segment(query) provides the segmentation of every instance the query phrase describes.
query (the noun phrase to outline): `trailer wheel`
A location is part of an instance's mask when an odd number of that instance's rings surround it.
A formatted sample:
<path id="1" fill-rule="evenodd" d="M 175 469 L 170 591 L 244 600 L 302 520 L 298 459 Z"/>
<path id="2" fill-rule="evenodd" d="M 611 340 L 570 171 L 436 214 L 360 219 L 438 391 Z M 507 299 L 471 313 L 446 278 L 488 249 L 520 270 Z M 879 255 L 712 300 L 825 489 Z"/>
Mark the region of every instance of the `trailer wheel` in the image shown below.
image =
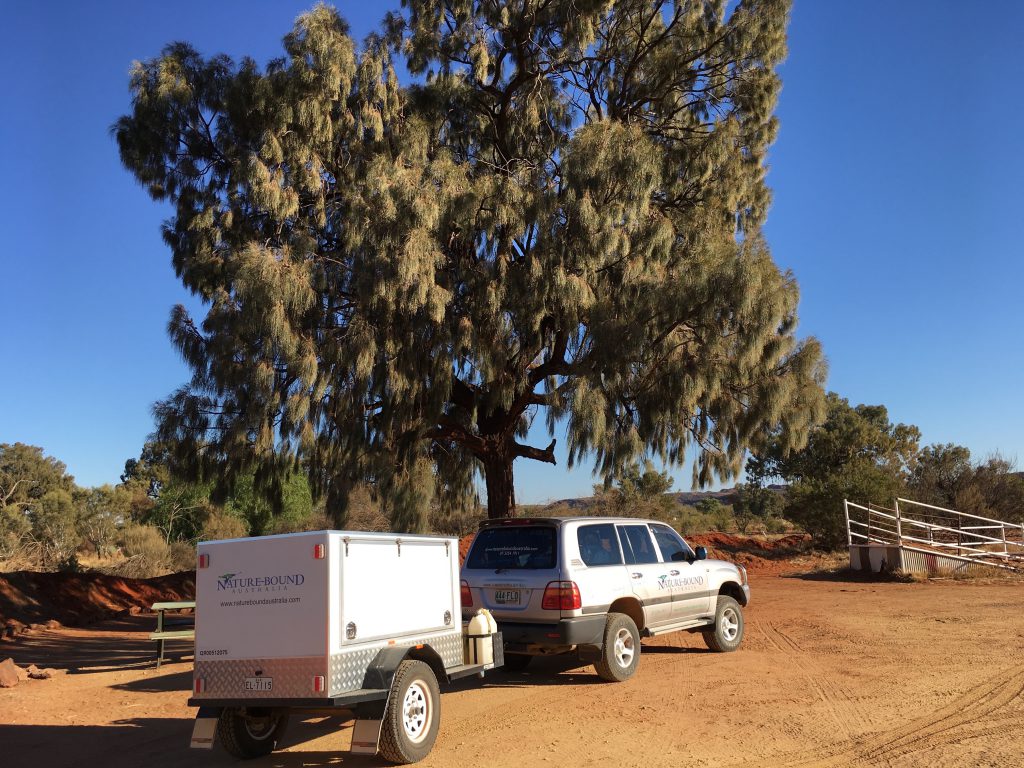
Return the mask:
<path id="1" fill-rule="evenodd" d="M 394 678 L 382 727 L 380 741 L 380 753 L 388 761 L 398 764 L 414 763 L 427 756 L 435 743 L 440 724 L 440 693 L 437 680 L 431 668 L 424 661 L 406 660 L 399 665 Z"/>
<path id="2" fill-rule="evenodd" d="M 744 621 L 742 612 L 736 600 L 725 595 L 719 595 L 714 627 L 702 633 L 705 643 L 712 650 L 718 652 L 728 652 L 736 650 L 742 642 L 744 631 Z"/>
<path id="3" fill-rule="evenodd" d="M 640 640 L 639 633 L 634 622 L 627 614 L 609 613 L 607 617 L 603 645 L 601 651 L 601 657 L 595 664 L 596 671 L 602 679 L 612 682 L 622 682 L 632 677 L 638 668 L 640 657 Z"/>
<path id="4" fill-rule="evenodd" d="M 283 710 L 253 709 L 226 708 L 221 714 L 218 725 L 218 736 L 226 751 L 236 758 L 247 759 L 268 755 L 279 745 L 288 720 L 288 712 Z"/>

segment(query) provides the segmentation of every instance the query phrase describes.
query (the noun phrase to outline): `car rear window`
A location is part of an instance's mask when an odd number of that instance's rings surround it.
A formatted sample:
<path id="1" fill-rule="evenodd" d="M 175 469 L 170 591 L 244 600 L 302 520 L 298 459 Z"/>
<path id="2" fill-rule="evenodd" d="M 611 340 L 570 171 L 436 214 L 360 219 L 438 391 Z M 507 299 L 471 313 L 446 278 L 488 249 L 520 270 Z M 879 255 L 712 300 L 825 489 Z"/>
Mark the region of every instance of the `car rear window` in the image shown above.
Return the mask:
<path id="1" fill-rule="evenodd" d="M 466 564 L 467 569 L 553 569 L 556 564 L 556 529 L 551 526 L 510 526 L 481 529 L 477 535 Z"/>

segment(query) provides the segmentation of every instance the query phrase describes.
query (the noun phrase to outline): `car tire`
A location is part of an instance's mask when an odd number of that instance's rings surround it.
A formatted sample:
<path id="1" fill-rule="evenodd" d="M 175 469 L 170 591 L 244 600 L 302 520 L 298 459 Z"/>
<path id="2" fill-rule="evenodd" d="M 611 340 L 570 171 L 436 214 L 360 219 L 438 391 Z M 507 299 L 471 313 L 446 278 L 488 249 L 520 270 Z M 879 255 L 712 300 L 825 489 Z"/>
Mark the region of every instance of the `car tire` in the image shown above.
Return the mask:
<path id="1" fill-rule="evenodd" d="M 503 669 L 508 672 L 513 673 L 523 672 L 531 663 L 533 656 L 527 654 L 513 653 L 505 653 L 504 660 Z"/>
<path id="2" fill-rule="evenodd" d="M 248 759 L 260 757 L 270 754 L 280 742 L 288 721 L 288 712 L 280 710 L 252 709 L 244 711 L 239 708 L 225 708 L 221 714 L 218 724 L 218 736 L 226 751 L 233 756 L 240 759 Z"/>
<path id="3" fill-rule="evenodd" d="M 744 632 L 744 620 L 741 608 L 734 598 L 724 595 L 719 595 L 717 605 L 714 627 L 702 633 L 703 638 L 707 646 L 715 652 L 728 652 L 735 651 L 741 644 Z"/>
<path id="4" fill-rule="evenodd" d="M 607 617 L 600 659 L 594 665 L 598 675 L 603 679 L 610 682 L 622 682 L 632 677 L 638 668 L 640 657 L 640 637 L 635 623 L 628 615 L 610 612 Z"/>
<path id="5" fill-rule="evenodd" d="M 440 693 L 436 677 L 430 666 L 421 661 L 405 660 L 399 666 L 394 678 L 381 731 L 379 749 L 382 756 L 391 763 L 404 764 L 417 762 L 429 754 L 436 740 L 440 721 Z"/>

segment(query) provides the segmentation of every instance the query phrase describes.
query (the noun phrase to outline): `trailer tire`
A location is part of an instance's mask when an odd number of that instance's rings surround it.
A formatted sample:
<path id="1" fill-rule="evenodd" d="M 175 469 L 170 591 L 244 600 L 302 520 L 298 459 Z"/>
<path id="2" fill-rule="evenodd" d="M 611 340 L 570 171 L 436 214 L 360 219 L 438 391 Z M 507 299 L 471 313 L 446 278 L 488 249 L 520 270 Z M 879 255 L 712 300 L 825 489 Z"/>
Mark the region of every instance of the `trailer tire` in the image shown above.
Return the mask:
<path id="1" fill-rule="evenodd" d="M 387 760 L 396 764 L 405 764 L 417 762 L 429 754 L 436 740 L 440 721 L 440 692 L 436 677 L 430 666 L 423 662 L 407 659 L 400 664 L 395 674 L 381 730 L 380 743 L 380 753 Z"/>
<path id="2" fill-rule="evenodd" d="M 718 599 L 714 627 L 702 633 L 703 638 L 708 648 L 716 652 L 730 652 L 736 650 L 742 642 L 744 631 L 744 621 L 742 612 L 738 603 L 734 598 L 724 595 L 719 595 Z"/>
<path id="3" fill-rule="evenodd" d="M 249 759 L 268 755 L 277 747 L 280 742 L 288 721 L 288 713 L 284 710 L 253 709 L 243 713 L 241 708 L 225 708 L 220 716 L 217 734 L 226 751 L 233 756 L 240 759 Z"/>
<path id="4" fill-rule="evenodd" d="M 608 613 L 600 659 L 594 665 L 599 677 L 610 682 L 622 682 L 632 677 L 638 668 L 640 657 L 640 637 L 635 623 L 628 615 L 617 613 Z"/>

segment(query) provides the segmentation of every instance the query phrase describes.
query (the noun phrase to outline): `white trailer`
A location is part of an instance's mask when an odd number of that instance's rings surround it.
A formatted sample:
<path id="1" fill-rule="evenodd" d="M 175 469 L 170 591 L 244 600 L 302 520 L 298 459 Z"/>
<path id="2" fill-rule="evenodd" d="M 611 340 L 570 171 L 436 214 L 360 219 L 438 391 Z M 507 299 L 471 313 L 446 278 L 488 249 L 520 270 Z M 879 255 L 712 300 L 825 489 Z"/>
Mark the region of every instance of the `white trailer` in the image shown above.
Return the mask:
<path id="1" fill-rule="evenodd" d="M 243 759 L 267 754 L 277 747 L 291 712 L 349 709 L 357 715 L 351 751 L 363 754 L 381 754 L 395 764 L 422 760 L 433 746 L 440 722 L 439 682 L 479 673 L 503 664 L 501 636 L 492 637 L 494 661 L 484 664 L 465 664 L 465 630 L 461 619 L 458 540 L 453 538 L 343 531 L 323 531 L 199 543 L 196 577 L 196 627 L 193 693 L 188 704 L 199 708 L 191 746 L 211 749 L 217 736 L 230 753 Z"/>

